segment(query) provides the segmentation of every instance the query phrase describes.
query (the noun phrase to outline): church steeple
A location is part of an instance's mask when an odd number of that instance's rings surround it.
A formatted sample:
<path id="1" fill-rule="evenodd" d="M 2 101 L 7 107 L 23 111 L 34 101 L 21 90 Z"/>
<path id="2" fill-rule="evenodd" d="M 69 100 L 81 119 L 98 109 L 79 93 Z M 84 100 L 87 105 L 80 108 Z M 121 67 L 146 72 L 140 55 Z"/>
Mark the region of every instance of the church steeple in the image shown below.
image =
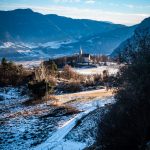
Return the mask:
<path id="1" fill-rule="evenodd" d="M 80 48 L 80 55 L 84 54 L 83 53 L 83 51 L 81 47 Z"/>

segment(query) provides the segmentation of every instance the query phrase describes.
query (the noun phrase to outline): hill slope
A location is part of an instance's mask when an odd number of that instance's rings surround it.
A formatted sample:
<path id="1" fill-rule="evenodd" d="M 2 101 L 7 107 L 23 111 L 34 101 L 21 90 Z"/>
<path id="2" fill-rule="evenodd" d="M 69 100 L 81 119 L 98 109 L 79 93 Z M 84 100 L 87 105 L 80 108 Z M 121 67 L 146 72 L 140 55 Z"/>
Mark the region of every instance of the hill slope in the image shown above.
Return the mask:
<path id="1" fill-rule="evenodd" d="M 111 55 L 113 56 L 113 57 L 118 55 L 120 53 L 124 52 L 128 47 L 129 46 L 136 50 L 140 39 L 144 37 L 145 36 L 150 37 L 150 17 L 145 19 L 144 19 L 137 27 L 134 32 L 134 35 L 126 40 L 122 43 L 119 45 L 120 46 L 116 48 Z M 149 42 L 150 42 L 150 41 L 146 41 Z M 148 39 L 150 39 L 149 37 Z"/>
<path id="2" fill-rule="evenodd" d="M 13 60 L 25 60 L 38 59 L 42 58 L 43 59 L 56 56 L 72 54 L 78 52 L 80 45 L 87 52 L 94 54 L 109 54 L 123 41 L 131 36 L 134 32 L 135 26 L 129 27 L 122 25 L 105 22 L 100 21 L 96 21 L 84 19 L 73 19 L 52 14 L 48 15 L 44 15 L 36 12 L 34 12 L 30 9 L 19 9 L 11 11 L 0 11 L 0 18 L 1 22 L 0 27 L 0 57 L 6 57 Z"/>
<path id="3" fill-rule="evenodd" d="M 89 20 L 85 20 L 73 19 L 59 16 L 55 15 L 45 15 L 35 12 L 34 12 L 30 9 L 15 9 L 17 10 L 9 11 L 0 11 L 0 18 L 1 22 L 0 27 L 0 39 L 6 41 L 18 41 L 35 42 L 40 41 L 45 42 L 55 40 L 61 40 L 65 38 L 76 38 L 89 35 L 91 34 L 100 33 L 105 31 L 109 31 L 118 28 L 123 27 L 123 25 L 119 25 L 103 22 Z"/>

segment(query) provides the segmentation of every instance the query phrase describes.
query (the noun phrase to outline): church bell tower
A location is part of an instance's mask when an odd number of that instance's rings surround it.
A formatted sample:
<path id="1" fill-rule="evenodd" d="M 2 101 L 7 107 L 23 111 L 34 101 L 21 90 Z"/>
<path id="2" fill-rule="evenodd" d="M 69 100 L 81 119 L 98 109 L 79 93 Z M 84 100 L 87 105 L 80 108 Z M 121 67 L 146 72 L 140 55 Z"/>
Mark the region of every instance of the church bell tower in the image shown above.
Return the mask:
<path id="1" fill-rule="evenodd" d="M 83 52 L 82 48 L 80 46 L 80 54 L 82 57 Z"/>

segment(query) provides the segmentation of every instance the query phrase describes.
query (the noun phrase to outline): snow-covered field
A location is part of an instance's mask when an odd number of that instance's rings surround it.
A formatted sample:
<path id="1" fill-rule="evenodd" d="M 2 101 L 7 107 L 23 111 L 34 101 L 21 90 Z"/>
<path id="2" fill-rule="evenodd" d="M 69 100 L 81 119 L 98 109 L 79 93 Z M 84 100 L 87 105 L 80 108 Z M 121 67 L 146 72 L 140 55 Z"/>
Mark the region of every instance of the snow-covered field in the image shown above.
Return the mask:
<path id="1" fill-rule="evenodd" d="M 27 105 L 23 103 L 27 100 L 26 96 L 22 96 L 18 88 L 12 88 L 10 87 L 5 90 L 1 89 L 0 96 L 1 94 L 0 107 L 0 119 L 1 117 L 0 124 L 1 122 L 0 131 L 0 149 L 5 150 L 26 150 L 31 148 L 41 143 L 47 139 L 52 133 L 56 131 L 59 126 L 61 126 L 70 119 L 71 116 L 66 116 L 58 117 L 52 118 L 54 117 L 43 117 L 47 114 L 50 113 L 53 108 L 49 105 L 46 105 L 46 103 L 42 103 L 35 105 Z"/>
<path id="2" fill-rule="evenodd" d="M 14 61 L 19 60 L 24 60 L 24 61 L 28 60 L 32 60 L 47 59 L 62 56 L 70 55 L 71 53 L 72 52 L 68 51 L 68 45 L 75 42 L 77 41 L 75 40 L 68 39 L 68 40 L 50 41 L 43 43 L 39 43 L 33 42 L 29 43 L 19 42 L 0 42 L 0 50 L 1 48 L 0 54 L 0 58 L 5 57 L 6 57 L 9 59 Z M 63 48 L 66 47 L 66 49 L 64 52 Z"/>
<path id="3" fill-rule="evenodd" d="M 1 43 L 0 48 L 10 48 L 21 47 L 25 47 L 31 49 L 41 47 L 49 47 L 55 49 L 57 49 L 61 47 L 61 45 L 64 45 L 76 42 L 76 40 L 72 40 L 68 39 L 69 40 L 66 40 L 62 41 L 64 40 L 60 41 L 52 41 L 44 43 L 34 43 L 30 42 L 32 43 L 26 43 L 20 42 L 16 43 L 18 42 L 12 43 L 14 42 L 7 42 Z"/>
<path id="4" fill-rule="evenodd" d="M 88 103 L 84 102 L 77 105 L 78 109 L 84 111 L 80 113 L 66 123 L 59 129 L 55 133 L 52 137 L 51 137 L 45 142 L 37 147 L 35 148 L 39 149 L 43 149 L 47 150 L 49 149 L 58 150 L 62 149 L 69 150 L 81 150 L 93 144 L 95 140 L 96 136 L 96 132 L 98 123 L 100 120 L 100 116 L 102 116 L 104 112 L 104 111 L 103 107 L 107 104 L 115 102 L 113 98 L 106 98 L 108 99 L 94 100 L 96 101 L 86 102 Z M 81 122 L 81 123 L 78 122 L 82 121 Z M 49 143 L 50 141 L 50 145 Z"/>
<path id="5" fill-rule="evenodd" d="M 32 61 L 19 61 L 15 63 L 21 65 L 22 65 L 26 68 L 31 68 L 39 66 L 40 64 L 43 60 L 36 60 Z"/>
<path id="6" fill-rule="evenodd" d="M 26 150 L 30 149 L 35 150 L 48 150 L 46 149 L 59 150 L 63 149 L 66 150 L 81 150 L 93 143 L 95 139 L 98 121 L 100 121 L 101 116 L 104 114 L 105 110 L 104 108 L 105 104 L 113 103 L 114 101 L 113 97 L 101 98 L 96 99 L 92 100 L 82 101 L 83 100 L 77 101 L 73 101 L 67 102 L 67 105 L 77 108 L 80 112 L 77 114 L 65 116 L 48 116 L 47 114 L 51 113 L 54 108 L 53 106 L 49 105 L 45 102 L 43 102 L 31 105 L 26 105 L 24 102 L 29 98 L 25 95 L 22 95 L 18 88 L 12 88 L 11 87 L 4 89 L 0 89 L 0 94 L 1 98 L 0 103 L 0 109 L 1 113 L 0 115 L 1 121 L 0 134 L 1 132 L 0 138 L 1 142 L 0 143 L 0 149 L 5 150 Z"/>
<path id="7" fill-rule="evenodd" d="M 74 68 L 75 71 L 80 74 L 87 75 L 98 74 L 102 74 L 104 70 L 107 70 L 111 76 L 112 75 L 113 75 L 117 73 L 119 69 L 119 66 L 117 65 L 110 66 L 112 65 L 108 66 L 100 66 L 96 68 Z"/>

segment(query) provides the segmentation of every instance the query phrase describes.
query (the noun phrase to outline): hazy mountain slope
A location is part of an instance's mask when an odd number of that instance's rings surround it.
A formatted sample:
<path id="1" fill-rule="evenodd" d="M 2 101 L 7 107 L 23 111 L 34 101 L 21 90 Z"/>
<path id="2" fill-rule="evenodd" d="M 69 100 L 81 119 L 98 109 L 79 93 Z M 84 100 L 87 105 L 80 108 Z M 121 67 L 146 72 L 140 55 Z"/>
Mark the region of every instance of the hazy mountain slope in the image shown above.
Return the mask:
<path id="1" fill-rule="evenodd" d="M 150 37 L 150 17 L 145 19 L 137 26 L 137 28 L 135 30 L 134 35 L 123 42 L 119 45 L 120 46 L 116 48 L 111 55 L 113 56 L 113 57 L 118 55 L 118 54 L 123 52 L 124 50 L 128 48 L 129 45 L 134 49 L 136 50 L 139 42 L 138 42 L 140 39 L 141 38 L 145 36 L 146 36 Z M 150 41 L 146 41 L 149 42 L 150 42 Z"/>
<path id="2" fill-rule="evenodd" d="M 91 52 L 97 54 L 110 54 L 113 50 L 114 49 L 119 46 L 119 44 L 128 38 L 132 36 L 136 27 L 137 26 L 133 26 L 131 27 L 125 27 L 117 29 L 103 33 L 97 34 L 96 35 L 85 38 L 83 38 L 77 43 L 75 44 L 76 48 L 80 46 L 78 45 L 82 46 L 82 48 L 89 52 Z"/>
<path id="3" fill-rule="evenodd" d="M 46 16 L 53 24 L 57 25 L 58 29 L 60 29 L 64 34 L 68 34 L 68 36 L 78 37 L 90 35 L 94 34 L 99 33 L 105 32 L 120 28 L 124 27 L 124 25 L 115 24 L 99 21 L 90 20 L 84 19 L 73 19 L 59 16 L 55 15 L 46 15 Z"/>
<path id="4" fill-rule="evenodd" d="M 78 52 L 80 47 L 82 47 L 86 53 L 87 52 L 94 54 L 109 54 L 123 41 L 130 37 L 133 33 L 136 26 L 129 27 L 122 25 L 105 22 L 97 21 L 82 19 L 73 19 L 65 17 L 54 15 L 53 14 L 49 15 L 45 15 L 38 13 L 34 12 L 30 9 L 18 9 L 11 11 L 0 11 L 0 21 L 1 19 L 0 28 L 0 58 L 5 57 L 9 59 L 16 60 L 24 60 L 41 59 L 39 58 L 45 59 L 51 57 L 66 55 L 70 55 Z"/>
<path id="5" fill-rule="evenodd" d="M 80 20 L 63 17 L 55 15 L 43 15 L 39 13 L 33 12 L 32 10 L 28 9 L 16 9 L 18 10 L 8 11 L 0 11 L 0 18 L 1 22 L 0 27 L 0 40 L 3 41 L 13 41 L 34 42 L 44 42 L 56 40 L 60 40 L 70 38 L 76 38 L 106 31 L 109 31 L 118 28 L 123 27 L 123 25 L 119 25 L 103 22 L 87 20 Z"/>
<path id="6" fill-rule="evenodd" d="M 2 20 L 0 26 L 0 39 L 3 41 L 37 41 L 35 40 L 42 41 L 49 39 L 55 39 L 54 35 L 61 34 L 61 33 L 56 27 L 56 26 L 49 22 L 48 19 L 41 14 L 37 13 L 35 13 L 29 9 L 22 10 L 20 9 L 16 9 L 18 10 L 10 11 L 1 11 L 0 14 L 0 20 Z"/>

